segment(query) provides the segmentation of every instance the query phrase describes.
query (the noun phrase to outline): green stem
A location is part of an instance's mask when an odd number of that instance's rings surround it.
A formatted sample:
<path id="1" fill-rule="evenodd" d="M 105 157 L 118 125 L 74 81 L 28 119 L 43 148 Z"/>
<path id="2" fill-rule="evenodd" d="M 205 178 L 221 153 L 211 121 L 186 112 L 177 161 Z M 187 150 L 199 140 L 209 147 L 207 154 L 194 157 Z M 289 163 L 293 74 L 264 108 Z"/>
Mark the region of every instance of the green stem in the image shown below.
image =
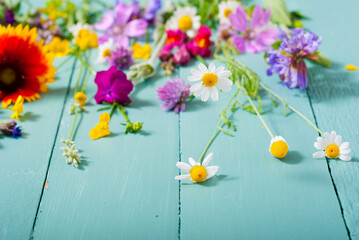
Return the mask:
<path id="1" fill-rule="evenodd" d="M 111 110 L 109 116 L 110 114 L 110 118 L 112 118 L 112 114 L 113 115 L 116 108 L 117 108 L 117 104 L 115 102 L 112 106 Z"/>
<path id="2" fill-rule="evenodd" d="M 196 55 L 197 60 L 198 60 L 205 65 L 206 65 L 206 63 L 204 59 L 199 55 Z"/>
<path id="3" fill-rule="evenodd" d="M 126 114 L 126 112 L 124 108 L 121 104 L 118 104 L 117 106 L 120 111 L 124 117 L 126 119 L 127 123 L 131 123 L 131 122 Z"/>
<path id="4" fill-rule="evenodd" d="M 78 109 L 76 106 L 75 111 L 75 115 L 72 127 L 68 138 L 70 141 L 75 127 L 78 115 Z"/>
<path id="5" fill-rule="evenodd" d="M 204 156 L 208 150 L 208 149 L 214 140 L 219 131 L 223 121 L 221 119 L 218 124 L 212 136 L 207 144 L 198 161 L 199 162 L 202 164 L 202 163 Z M 227 104 L 224 110 L 222 111 L 227 111 L 230 105 L 235 98 L 239 92 L 240 88 L 238 88 Z"/>
<path id="6" fill-rule="evenodd" d="M 323 132 L 314 124 L 306 117 L 296 109 L 290 105 L 282 98 L 277 94 L 270 89 L 262 83 L 260 81 L 260 86 L 268 92 L 274 96 L 284 104 L 285 104 L 293 111 L 301 117 L 308 123 L 319 133 L 322 135 L 323 135 Z"/>
<path id="7" fill-rule="evenodd" d="M 91 74 L 96 75 L 96 72 L 90 67 L 86 61 L 84 61 L 80 55 L 76 55 L 76 56 L 81 62 L 90 72 Z"/>
<path id="8" fill-rule="evenodd" d="M 70 60 L 72 55 L 68 55 L 65 60 L 60 63 L 58 67 L 56 67 L 56 71 L 57 71 Z"/>
<path id="9" fill-rule="evenodd" d="M 86 86 L 91 75 L 90 71 L 87 75 L 86 79 L 82 87 L 81 92 L 84 92 L 86 88 Z"/>
<path id="10" fill-rule="evenodd" d="M 74 93 L 76 94 L 78 90 L 79 85 L 82 74 L 83 69 L 83 65 L 81 63 L 79 74 L 77 79 L 75 88 Z"/>
<path id="11" fill-rule="evenodd" d="M 241 86 L 240 87 L 238 80 L 236 83 L 238 87 L 242 89 L 244 92 L 248 100 L 255 111 L 257 115 L 261 121 L 264 126 L 271 137 L 273 140 L 274 136 L 270 130 L 266 123 L 259 112 L 257 108 L 253 102 L 247 91 Z"/>

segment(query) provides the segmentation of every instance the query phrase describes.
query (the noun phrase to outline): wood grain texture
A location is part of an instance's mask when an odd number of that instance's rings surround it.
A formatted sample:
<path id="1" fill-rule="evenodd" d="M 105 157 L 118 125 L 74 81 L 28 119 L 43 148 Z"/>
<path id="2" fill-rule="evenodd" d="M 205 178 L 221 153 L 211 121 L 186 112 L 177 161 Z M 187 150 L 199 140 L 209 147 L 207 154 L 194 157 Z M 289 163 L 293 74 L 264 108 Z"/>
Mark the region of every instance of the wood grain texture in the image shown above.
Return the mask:
<path id="1" fill-rule="evenodd" d="M 0 171 L 0 239 L 25 239 L 30 236 L 45 177 L 49 159 L 51 155 L 56 133 L 58 129 L 59 121 L 72 72 L 73 60 L 62 67 L 61 71 L 57 76 L 55 83 L 49 84 L 50 90 L 48 94 L 41 94 L 41 99 L 33 103 L 24 103 L 24 122 L 17 122 L 23 128 L 23 137 L 18 139 L 7 138 L 0 141 L 1 166 Z M 0 120 L 7 120 L 12 112 L 5 110 L 1 110 L 0 115 Z M 56 67 L 62 60 L 57 60 L 54 64 Z"/>
<path id="2" fill-rule="evenodd" d="M 264 103 L 264 112 L 263 116 L 274 133 L 282 136 L 289 142 L 290 152 L 283 161 L 273 158 L 268 151 L 270 138 L 257 117 L 241 110 L 236 111 L 233 119 L 238 129 L 234 138 L 220 134 L 209 151 L 215 153 L 211 164 L 220 166 L 217 176 L 202 184 L 195 184 L 181 183 L 181 239 L 334 239 L 348 239 L 347 234 L 325 160 L 312 160 L 312 145 L 317 135 L 314 130 L 295 114 L 291 114 L 285 118 L 282 113 L 283 107 L 273 108 L 267 97 Z M 182 161 L 188 161 L 188 157 L 198 158 L 216 126 L 218 121 L 218 115 L 224 107 L 231 95 L 221 93 L 219 102 L 195 103 L 188 106 L 188 111 L 181 114 L 181 139 Z M 265 83 L 313 120 L 312 114 L 306 93 L 299 90 L 289 90 L 281 86 L 278 78 L 269 78 L 264 75 L 266 66 L 262 59 L 262 55 L 241 56 L 240 59 L 258 73 Z M 189 67 L 181 69 L 181 76 L 185 78 L 189 75 Z M 262 100 L 266 94 L 261 92 Z"/>
<path id="3" fill-rule="evenodd" d="M 89 138 L 89 131 L 97 124 L 100 113 L 96 111 L 99 107 L 92 98 L 89 102 L 88 111 L 80 117 L 81 125 L 77 130 L 75 141 L 82 152 L 85 160 L 79 169 L 66 164 L 60 149 L 60 139 L 66 138 L 72 124 L 73 116 L 65 114 L 62 120 L 47 180 L 49 184 L 44 194 L 34 233 L 34 239 L 173 239 L 177 237 L 178 221 L 178 183 L 173 178 L 178 172 L 174 165 L 178 159 L 179 145 L 178 116 L 172 113 L 162 112 L 156 99 L 156 89 L 163 84 L 165 79 L 155 76 L 142 85 L 138 85 L 131 95 L 133 101 L 127 108 L 130 120 L 144 122 L 142 134 L 124 134 L 124 118 L 118 113 L 114 115 L 110 122 L 111 136 L 94 141 Z M 91 98 L 95 93 L 97 89 L 91 76 L 91 81 L 88 85 L 87 95 Z M 66 105 L 72 100 L 72 93 Z M 100 66 L 103 70 L 109 67 Z"/>
<path id="4" fill-rule="evenodd" d="M 330 131 L 334 130 L 339 134 L 343 136 L 343 141 L 349 141 L 351 145 L 352 151 L 351 155 L 354 159 L 350 162 L 345 162 L 338 160 L 330 160 L 329 164 L 332 177 L 339 196 L 347 226 L 352 240 L 359 240 L 359 157 L 358 153 L 359 145 L 359 104 L 359 76 L 358 72 L 349 72 L 345 70 L 345 65 L 350 64 L 359 65 L 359 50 L 358 45 L 359 31 L 351 29 L 351 23 L 359 23 L 359 16 L 357 10 L 359 7 L 358 1 L 352 0 L 346 0 L 339 3 L 332 1 L 328 1 L 324 4 L 307 0 L 302 3 L 297 2 L 294 8 L 302 10 L 313 19 L 306 25 L 313 31 L 322 36 L 323 40 L 322 49 L 333 60 L 333 66 L 329 69 L 324 68 L 312 65 L 309 69 L 309 75 L 310 79 L 309 91 L 313 107 L 318 123 L 319 128 L 323 131 Z"/>

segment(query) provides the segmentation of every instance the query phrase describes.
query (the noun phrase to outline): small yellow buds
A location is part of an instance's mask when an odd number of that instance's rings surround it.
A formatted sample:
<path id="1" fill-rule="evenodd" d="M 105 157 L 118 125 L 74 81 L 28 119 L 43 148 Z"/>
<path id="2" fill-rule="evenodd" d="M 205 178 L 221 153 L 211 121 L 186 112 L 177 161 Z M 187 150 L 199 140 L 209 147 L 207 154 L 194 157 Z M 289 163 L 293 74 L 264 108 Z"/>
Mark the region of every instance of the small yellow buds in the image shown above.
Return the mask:
<path id="1" fill-rule="evenodd" d="M 87 98 L 86 94 L 85 94 L 82 92 L 77 92 L 74 97 L 74 99 L 78 102 L 80 106 L 84 106 L 86 103 Z"/>
<path id="2" fill-rule="evenodd" d="M 108 113 L 106 112 L 100 115 L 100 122 L 96 124 L 95 128 L 91 129 L 89 135 L 93 140 L 95 140 L 102 137 L 107 136 L 111 134 L 109 130 L 109 126 L 108 124 L 110 120 L 110 117 Z"/>
<path id="3" fill-rule="evenodd" d="M 197 183 L 202 182 L 207 179 L 207 171 L 205 167 L 200 165 L 199 165 L 192 167 L 192 169 L 190 171 L 190 175 L 192 180 Z"/>
<path id="4" fill-rule="evenodd" d="M 15 119 L 19 120 L 20 114 L 23 113 L 24 107 L 23 108 L 24 98 L 20 95 L 19 95 L 14 105 L 11 109 L 11 110 L 15 112 L 9 117 L 12 118 L 17 118 Z"/>
<path id="5" fill-rule="evenodd" d="M 70 42 L 67 40 L 62 40 L 58 37 L 54 37 L 50 44 L 48 46 L 47 44 L 49 52 L 53 53 L 55 57 L 63 57 L 69 54 L 70 50 Z"/>
<path id="6" fill-rule="evenodd" d="M 147 60 L 150 56 L 152 50 L 149 44 L 146 44 L 142 47 L 139 43 L 135 43 L 132 47 L 133 55 L 134 58 L 139 59 Z"/>
<path id="7" fill-rule="evenodd" d="M 271 141 L 270 148 L 269 150 L 273 156 L 280 159 L 285 157 L 287 155 L 288 151 L 289 148 L 287 143 L 284 138 L 280 136 L 275 136 Z"/>
<path id="8" fill-rule="evenodd" d="M 356 67 L 356 66 L 348 64 L 347 66 L 346 64 L 346 69 L 350 71 L 354 71 L 359 69 Z"/>
<path id="9" fill-rule="evenodd" d="M 91 33 L 87 30 L 85 29 L 81 29 L 78 34 L 77 38 L 76 38 L 75 42 L 79 47 L 82 51 L 86 51 L 89 48 L 97 48 L 98 46 L 98 39 L 96 34 L 95 33 Z"/>

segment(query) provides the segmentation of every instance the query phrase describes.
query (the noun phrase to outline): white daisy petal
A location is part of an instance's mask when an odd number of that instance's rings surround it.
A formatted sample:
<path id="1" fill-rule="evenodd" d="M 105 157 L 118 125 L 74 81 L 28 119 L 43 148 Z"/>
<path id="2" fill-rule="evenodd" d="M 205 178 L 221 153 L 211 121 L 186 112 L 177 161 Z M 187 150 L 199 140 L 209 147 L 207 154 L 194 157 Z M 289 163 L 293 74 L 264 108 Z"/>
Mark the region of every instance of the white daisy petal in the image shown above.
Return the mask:
<path id="1" fill-rule="evenodd" d="M 197 97 L 201 96 L 201 95 L 205 89 L 205 86 L 202 85 L 201 88 L 196 91 L 194 91 L 194 96 Z M 190 90 L 192 91 L 191 88 Z"/>
<path id="2" fill-rule="evenodd" d="M 188 81 L 197 81 L 201 80 L 201 77 L 199 76 L 192 76 L 194 75 L 188 77 Z"/>
<path id="3" fill-rule="evenodd" d="M 343 149 L 340 149 L 340 154 L 349 154 L 351 152 L 351 148 L 347 148 Z"/>
<path id="4" fill-rule="evenodd" d="M 232 84 L 233 86 L 233 82 L 229 80 L 225 79 L 221 79 L 221 77 L 217 83 L 218 88 L 219 88 L 224 91 L 230 91 L 231 89 Z"/>
<path id="5" fill-rule="evenodd" d="M 205 102 L 208 100 L 210 93 L 210 91 L 208 87 L 204 87 L 204 89 L 202 93 L 201 100 Z"/>
<path id="6" fill-rule="evenodd" d="M 192 166 L 196 166 L 196 161 L 192 158 L 190 156 L 189 161 Z"/>
<path id="7" fill-rule="evenodd" d="M 211 160 L 213 156 L 213 153 L 209 153 L 205 158 L 202 163 L 202 166 L 206 167 L 209 163 Z"/>
<path id="8" fill-rule="evenodd" d="M 202 78 L 203 74 L 202 72 L 198 70 L 193 68 L 193 69 L 190 70 L 190 72 L 193 76 L 197 76 L 201 78 Z"/>
<path id="9" fill-rule="evenodd" d="M 218 93 L 218 91 L 216 87 L 212 87 L 211 90 L 211 94 L 210 94 L 213 101 L 218 101 L 218 96 L 219 98 Z"/>
<path id="10" fill-rule="evenodd" d="M 325 132 L 323 135 L 324 139 L 328 145 L 330 142 L 330 136 L 328 132 Z"/>
<path id="11" fill-rule="evenodd" d="M 350 143 L 348 142 L 343 142 L 340 146 L 339 148 L 341 149 L 345 149 L 350 147 Z"/>
<path id="12" fill-rule="evenodd" d="M 352 159 L 350 155 L 344 154 L 340 154 L 339 156 L 339 160 L 340 159 L 344 161 L 350 161 Z"/>
<path id="13" fill-rule="evenodd" d="M 179 175 L 175 177 L 175 180 L 189 180 L 190 178 L 190 174 L 186 174 L 188 175 Z"/>
<path id="14" fill-rule="evenodd" d="M 208 73 L 208 70 L 206 66 L 202 63 L 201 62 L 198 66 L 199 70 L 203 73 L 202 74 Z"/>
<path id="15" fill-rule="evenodd" d="M 192 166 L 186 163 L 182 162 L 177 162 L 176 166 L 181 170 L 186 172 L 190 172 L 190 171 L 192 168 Z"/>
<path id="16" fill-rule="evenodd" d="M 326 148 L 326 146 L 322 145 L 323 144 L 319 142 L 315 142 L 314 145 L 315 148 L 319 150 L 325 150 Z"/>
<path id="17" fill-rule="evenodd" d="M 340 146 L 342 142 L 342 136 L 338 135 L 337 135 L 335 139 L 335 145 Z"/>
<path id="18" fill-rule="evenodd" d="M 317 141 L 321 146 L 325 146 L 324 147 L 323 149 L 318 149 L 320 150 L 324 150 L 328 145 L 324 139 L 325 138 L 319 137 L 318 136 Z"/>
<path id="19" fill-rule="evenodd" d="M 323 151 L 319 151 L 314 153 L 313 154 L 313 158 L 321 158 L 325 157 L 325 152 Z"/>
<path id="20" fill-rule="evenodd" d="M 224 70 L 224 66 L 219 66 L 221 67 L 216 68 L 215 74 L 217 74 L 220 78 L 219 74 L 223 72 Z"/>
<path id="21" fill-rule="evenodd" d="M 215 65 L 212 63 L 210 63 L 208 69 L 209 72 L 211 73 L 215 73 L 216 69 Z"/>
<path id="22" fill-rule="evenodd" d="M 207 173 L 207 178 L 205 179 L 208 179 L 214 176 L 217 172 L 219 168 L 218 166 L 208 166 L 210 167 L 206 167 Z"/>
<path id="23" fill-rule="evenodd" d="M 190 91 L 194 92 L 200 90 L 200 89 L 203 85 L 202 82 L 201 82 L 194 84 L 190 89 Z"/>
<path id="24" fill-rule="evenodd" d="M 335 131 L 332 131 L 330 135 L 330 142 L 331 144 L 335 143 L 335 139 L 337 135 Z"/>
<path id="25" fill-rule="evenodd" d="M 229 78 L 227 77 L 231 76 L 232 72 L 231 74 L 231 71 L 227 70 L 223 71 L 217 75 L 222 78 Z"/>

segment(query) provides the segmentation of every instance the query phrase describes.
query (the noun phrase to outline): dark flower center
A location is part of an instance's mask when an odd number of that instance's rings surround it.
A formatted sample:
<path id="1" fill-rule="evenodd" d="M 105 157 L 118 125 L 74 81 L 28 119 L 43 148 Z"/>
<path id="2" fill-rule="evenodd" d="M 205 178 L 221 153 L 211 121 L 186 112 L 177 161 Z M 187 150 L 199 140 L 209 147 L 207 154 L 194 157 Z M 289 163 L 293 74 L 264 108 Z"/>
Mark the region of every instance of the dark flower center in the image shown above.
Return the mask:
<path id="1" fill-rule="evenodd" d="M 18 86 L 19 86 L 22 81 L 21 80 L 20 75 L 16 68 L 8 64 L 0 64 L 0 91 L 7 92 L 5 93 L 10 93 L 16 91 Z"/>

